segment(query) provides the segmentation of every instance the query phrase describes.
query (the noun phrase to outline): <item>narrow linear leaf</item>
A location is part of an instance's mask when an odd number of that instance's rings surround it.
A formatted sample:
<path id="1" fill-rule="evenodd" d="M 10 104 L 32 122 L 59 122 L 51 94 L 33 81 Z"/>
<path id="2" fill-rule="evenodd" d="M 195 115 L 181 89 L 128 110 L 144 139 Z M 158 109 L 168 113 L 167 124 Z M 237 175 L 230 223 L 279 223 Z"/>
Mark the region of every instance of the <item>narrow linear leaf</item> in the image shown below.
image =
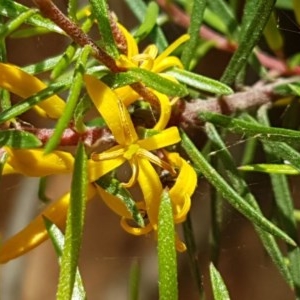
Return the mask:
<path id="1" fill-rule="evenodd" d="M 8 36 L 9 35 L 19 27 L 29 18 L 33 15 L 37 13 L 37 10 L 29 9 L 21 14 L 17 17 L 8 23 L 7 22 L 4 26 L 3 24 L 0 31 L 0 38 L 2 39 Z"/>
<path id="2" fill-rule="evenodd" d="M 215 0 L 213 1 L 208 1 L 208 6 L 219 18 L 224 24 L 225 29 L 226 27 L 227 34 L 231 37 L 236 37 L 238 33 L 239 29 L 238 23 L 232 11 L 230 6 L 225 1 L 221 0 Z"/>
<path id="3" fill-rule="evenodd" d="M 207 121 L 219 126 L 226 128 L 230 131 L 236 133 L 254 137 L 262 140 L 271 141 L 285 142 L 295 144 L 300 144 L 300 133 L 299 131 L 281 128 L 264 126 L 264 125 L 253 124 L 252 122 L 242 120 L 210 112 L 202 112 L 198 115 L 203 121 Z"/>
<path id="4" fill-rule="evenodd" d="M 172 97 L 182 97 L 188 94 L 188 91 L 185 86 L 182 85 L 174 82 L 174 81 L 169 80 L 157 74 L 147 70 L 139 68 L 132 68 L 126 73 L 133 76 L 134 76 L 135 80 L 143 83 L 147 86 L 164 94 L 168 95 Z"/>
<path id="5" fill-rule="evenodd" d="M 130 269 L 129 282 L 129 300 L 138 300 L 139 298 L 139 288 L 140 278 L 141 272 L 139 263 L 135 260 L 132 264 Z"/>
<path id="6" fill-rule="evenodd" d="M 179 81 L 197 89 L 208 92 L 216 94 L 224 95 L 228 95 L 233 93 L 233 90 L 228 86 L 216 80 L 200 75 L 184 70 L 183 70 L 175 68 L 174 69 L 167 71 L 166 74 L 173 76 Z"/>
<path id="7" fill-rule="evenodd" d="M 0 137 L 0 147 L 7 146 L 14 148 L 24 148 L 22 149 L 31 148 L 36 148 L 42 146 L 42 142 L 34 135 L 28 132 L 18 130 L 14 130 L 13 129 L 9 130 L 1 130 Z"/>
<path id="8" fill-rule="evenodd" d="M 199 33 L 200 27 L 202 23 L 205 9 L 206 8 L 207 0 L 194 0 L 193 3 L 192 11 L 191 16 L 191 22 L 188 31 L 190 38 L 186 43 L 184 46 L 183 51 L 181 56 L 181 60 L 185 68 L 185 69 L 189 69 L 192 60 L 194 56 L 197 45 L 199 41 Z"/>
<path id="9" fill-rule="evenodd" d="M 64 82 L 60 83 L 54 84 L 44 89 L 32 96 L 18 103 L 4 111 L 0 113 L 0 123 L 2 123 L 14 118 L 30 109 L 35 105 L 39 103 L 53 95 L 59 92 L 68 88 L 69 84 L 70 83 Z"/>
<path id="10" fill-rule="evenodd" d="M 134 37 L 139 39 L 140 40 L 144 39 L 151 31 L 154 27 L 156 23 L 159 13 L 159 8 L 157 4 L 155 2 L 151 1 L 148 5 L 147 9 L 145 13 L 144 19 L 143 21 L 137 30 L 134 34 Z"/>
<path id="11" fill-rule="evenodd" d="M 83 75 L 88 57 L 91 50 L 90 46 L 85 46 L 82 51 L 78 60 L 74 71 L 73 80 L 70 89 L 69 94 L 65 108 L 63 114 L 59 119 L 56 124 L 55 129 L 53 134 L 45 146 L 44 153 L 47 154 L 54 150 L 60 142 L 63 132 L 68 126 L 72 117 L 77 103 L 80 95 L 83 81 Z"/>
<path id="12" fill-rule="evenodd" d="M 160 53 L 161 52 L 168 47 L 168 43 L 162 30 L 159 26 L 155 25 L 153 29 L 150 33 L 149 36 L 153 41 L 158 48 Z M 141 0 L 134 0 L 136 1 L 129 0 L 125 0 L 126 3 L 138 20 L 142 23 L 144 17 L 146 13 L 147 7 L 145 3 Z"/>
<path id="13" fill-rule="evenodd" d="M 295 246 L 295 243 L 289 236 L 259 213 L 248 203 L 237 193 L 227 183 L 206 160 L 183 131 L 181 131 L 182 142 L 182 146 L 196 167 L 226 200 L 236 209 L 240 212 L 252 222 L 263 230 L 264 230 L 282 239 L 288 243 Z"/>
<path id="14" fill-rule="evenodd" d="M 253 49 L 257 44 L 262 34 L 264 28 L 267 22 L 275 4 L 276 0 L 259 0 L 258 4 L 255 8 L 255 13 L 249 22 L 250 23 L 245 25 L 246 29 L 244 31 L 242 27 L 240 35 L 242 37 L 239 42 L 239 46 L 238 48 L 232 57 L 223 74 L 220 81 L 229 85 L 233 84 L 234 81 L 240 71 L 245 65 Z"/>
<path id="15" fill-rule="evenodd" d="M 88 0 L 91 4 L 93 12 L 96 18 L 99 30 L 101 37 L 101 45 L 104 50 L 110 55 L 115 58 L 119 57 L 119 53 L 116 45 L 115 42 L 110 24 L 110 14 L 107 5 L 107 1 L 105 0 Z"/>
<path id="16" fill-rule="evenodd" d="M 254 196 L 250 191 L 247 184 L 240 174 L 235 165 L 234 160 L 228 149 L 221 138 L 214 126 L 210 123 L 206 123 L 205 126 L 209 139 L 213 142 L 213 144 L 218 151 L 218 156 L 219 160 L 223 165 L 226 171 L 228 179 L 232 186 L 239 194 L 243 198 L 245 202 L 249 203 L 257 212 L 261 214 L 260 208 Z M 285 258 L 282 254 L 279 248 L 275 239 L 272 235 L 258 227 L 259 226 L 254 226 L 266 250 L 270 256 L 272 260 L 288 284 L 292 287 L 292 282 L 291 275 L 288 268 L 286 264 Z"/>
<path id="17" fill-rule="evenodd" d="M 11 19 L 16 18 L 21 14 L 30 10 L 29 8 L 14 1 L 8 0 L 1 0 L 0 3 L 0 15 L 11 18 Z M 49 20 L 45 18 L 44 18 L 40 15 L 36 14 L 29 17 L 26 22 L 29 24 L 36 26 L 43 27 L 47 28 L 50 31 L 65 35 L 65 33 L 56 25 Z"/>
<path id="18" fill-rule="evenodd" d="M 210 273 L 210 277 L 212 285 L 213 294 L 214 296 L 214 300 L 230 300 L 229 294 L 227 290 L 226 286 L 220 274 L 216 268 L 214 267 L 213 263 L 210 263 L 209 269 Z"/>
<path id="19" fill-rule="evenodd" d="M 44 216 L 45 228 L 46 228 L 53 245 L 56 253 L 60 263 L 61 259 L 61 256 L 63 252 L 64 242 L 65 244 L 65 239 L 63 234 L 57 226 Z M 76 272 L 75 283 L 72 295 L 72 300 L 83 300 L 87 299 L 86 294 L 80 274 L 78 268 L 77 268 Z"/>
<path id="20" fill-rule="evenodd" d="M 83 229 L 86 204 L 88 183 L 87 158 L 83 144 L 79 144 L 75 157 L 74 171 L 71 186 L 70 205 L 68 212 L 65 237 L 65 241 L 61 261 L 61 266 L 57 294 L 57 299 L 62 300 L 71 299 L 74 287 L 79 254 Z"/>
<path id="21" fill-rule="evenodd" d="M 177 267 L 176 255 L 175 240 L 175 231 L 174 227 L 172 206 L 170 197 L 168 192 L 164 191 L 162 195 L 159 209 L 158 224 L 158 247 L 159 281 L 159 300 L 174 300 L 178 299 Z"/>
<path id="22" fill-rule="evenodd" d="M 133 219 L 140 227 L 144 227 L 145 225 L 144 219 L 136 205 L 136 203 L 127 189 L 123 188 L 118 180 L 108 175 L 109 176 L 102 176 L 102 177 L 98 179 L 96 183 L 108 192 L 108 193 L 113 195 L 119 198 L 124 204 L 128 210 L 131 214 Z"/>
<path id="23" fill-rule="evenodd" d="M 279 164 L 255 164 L 251 165 L 248 165 L 240 166 L 238 169 L 242 171 L 247 171 L 260 172 L 274 174 L 296 175 L 300 175 L 300 171 L 299 171 L 292 166 L 291 165 Z"/>
<path id="24" fill-rule="evenodd" d="M 290 189 L 288 181 L 285 175 L 275 174 L 271 174 L 270 176 L 273 190 L 277 207 L 277 211 L 279 222 L 284 229 L 295 241 L 299 242 L 298 233 L 298 228 L 295 216 L 294 215 L 294 210 L 295 210 L 293 198 Z M 298 263 L 300 259 L 300 251 L 299 247 L 292 247 L 289 245 L 287 246 L 288 252 L 288 256 L 289 262 L 288 266 L 290 270 L 293 281 L 292 286 L 294 287 L 295 293 L 298 299 L 300 296 L 300 271 Z M 274 146 L 269 142 L 264 142 L 263 146 L 266 153 L 267 159 L 268 162 L 276 160 L 276 151 L 274 151 Z M 258 111 L 258 118 L 261 123 L 269 127 L 270 123 L 268 117 L 268 110 L 266 106 L 262 106 Z"/>

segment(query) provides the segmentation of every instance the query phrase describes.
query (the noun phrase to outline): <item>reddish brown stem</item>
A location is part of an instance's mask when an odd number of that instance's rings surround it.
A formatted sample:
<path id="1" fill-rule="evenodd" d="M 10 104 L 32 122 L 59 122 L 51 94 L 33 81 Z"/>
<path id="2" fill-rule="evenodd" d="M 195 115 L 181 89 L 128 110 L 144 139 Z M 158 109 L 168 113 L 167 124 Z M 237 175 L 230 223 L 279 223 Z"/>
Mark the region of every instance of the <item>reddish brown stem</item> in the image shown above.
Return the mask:
<path id="1" fill-rule="evenodd" d="M 86 34 L 74 23 L 69 19 L 59 10 L 57 6 L 55 6 L 51 0 L 32 0 L 37 5 L 43 16 L 50 19 L 63 30 L 65 31 L 67 35 L 71 37 L 77 44 L 83 47 L 86 45 L 90 45 L 92 48 L 94 57 L 106 66 L 113 72 L 118 72 L 122 71 L 116 64 L 114 59 L 94 43 L 94 41 Z"/>

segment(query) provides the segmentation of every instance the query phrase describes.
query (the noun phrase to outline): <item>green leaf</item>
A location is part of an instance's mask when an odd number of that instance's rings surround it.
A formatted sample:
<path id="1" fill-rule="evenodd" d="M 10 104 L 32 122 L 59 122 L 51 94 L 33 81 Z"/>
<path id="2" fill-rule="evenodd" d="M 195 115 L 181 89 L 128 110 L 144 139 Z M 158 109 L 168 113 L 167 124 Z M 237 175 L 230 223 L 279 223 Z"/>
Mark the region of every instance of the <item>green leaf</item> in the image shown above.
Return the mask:
<path id="1" fill-rule="evenodd" d="M 212 285 L 213 294 L 214 296 L 214 300 L 230 300 L 229 294 L 221 276 L 217 269 L 214 267 L 213 263 L 210 263 L 209 269 L 210 273 L 210 277 Z"/>
<path id="2" fill-rule="evenodd" d="M 232 132 L 245 135 L 250 136 L 257 138 L 261 140 L 272 141 L 284 142 L 296 144 L 300 144 L 300 132 L 295 130 L 286 129 L 282 128 L 270 127 L 267 126 L 254 124 L 250 122 L 210 112 L 202 112 L 198 115 L 203 121 L 207 121 L 227 129 Z"/>
<path id="3" fill-rule="evenodd" d="M 214 13 L 218 16 L 219 20 L 221 20 L 223 23 L 224 28 L 226 28 L 226 33 L 231 37 L 236 37 L 238 33 L 239 29 L 238 23 L 229 5 L 223 0 L 215 0 L 213 1 L 208 1 L 208 6 L 211 10 Z"/>
<path id="4" fill-rule="evenodd" d="M 0 3 L 0 15 L 2 15 L 8 17 L 12 19 L 16 18 L 23 13 L 29 11 L 27 10 L 31 10 L 29 8 L 14 1 L 10 0 L 1 0 Z M 65 35 L 64 31 L 48 19 L 44 18 L 41 16 L 37 14 L 35 14 L 28 18 L 26 22 L 29 24 L 36 26 L 43 27 L 47 28 L 49 31 L 54 32 Z"/>
<path id="5" fill-rule="evenodd" d="M 179 81 L 197 89 L 208 92 L 216 94 L 225 95 L 232 94 L 233 90 L 228 86 L 216 80 L 203 76 L 184 70 L 176 68 L 173 69 L 166 72 L 166 74 L 173 76 Z"/>
<path id="6" fill-rule="evenodd" d="M 195 166 L 227 201 L 236 209 L 242 213 L 246 217 L 257 226 L 275 236 L 279 237 L 291 245 L 295 245 L 295 243 L 289 236 L 259 213 L 237 193 L 233 189 L 216 171 L 206 160 L 203 156 L 197 149 L 187 136 L 182 130 L 181 132 L 182 142 L 182 146 L 188 155 Z"/>
<path id="7" fill-rule="evenodd" d="M 128 75 L 133 76 L 136 80 L 137 81 L 141 82 L 147 86 L 162 93 L 172 97 L 182 97 L 188 94 L 188 91 L 185 86 L 182 85 L 174 82 L 163 77 L 158 74 L 152 72 L 144 69 L 138 68 L 131 68 L 127 73 Z"/>
<path id="8" fill-rule="evenodd" d="M 133 199 L 130 193 L 127 189 L 123 188 L 118 180 L 114 178 L 109 175 L 105 176 L 103 176 L 95 182 L 109 193 L 119 198 L 124 204 L 128 210 L 131 214 L 133 219 L 140 227 L 144 227 L 145 225 L 143 217 L 140 212 L 136 205 L 136 203 Z"/>
<path id="9" fill-rule="evenodd" d="M 159 209 L 158 222 L 158 247 L 159 281 L 159 300 L 174 300 L 178 299 L 177 272 L 176 250 L 175 245 L 175 233 L 171 200 L 168 192 L 164 191 L 162 195 Z"/>
<path id="10" fill-rule="evenodd" d="M 254 164 L 252 165 L 248 165 L 240 166 L 238 169 L 242 171 L 251 171 L 276 174 L 297 175 L 300 174 L 300 171 L 294 168 L 293 166 L 284 164 Z"/>
<path id="11" fill-rule="evenodd" d="M 134 260 L 132 264 L 130 269 L 129 280 L 129 300 L 138 300 L 139 298 L 139 286 L 141 273 L 140 266 L 137 260 Z"/>
<path id="12" fill-rule="evenodd" d="M 70 204 L 68 211 L 65 240 L 61 261 L 61 266 L 57 294 L 57 298 L 55 299 L 62 300 L 71 299 L 73 291 L 75 280 L 82 235 L 83 230 L 87 196 L 88 181 L 87 158 L 83 144 L 79 144 L 75 157 L 74 169 L 71 187 Z"/>
<path id="13" fill-rule="evenodd" d="M 22 149 L 31 148 L 36 148 L 42 146 L 42 142 L 34 135 L 28 132 L 18 130 L 14 130 L 13 129 L 9 130 L 1 130 L 0 133 L 0 147 L 7 146 L 14 148 L 24 148 Z"/>
<path id="14" fill-rule="evenodd" d="M 235 79 L 240 71 L 245 66 L 250 55 L 253 49 L 257 44 L 262 34 L 264 28 L 267 22 L 275 4 L 276 0 L 258 0 L 258 4 L 256 5 L 250 18 L 246 18 L 242 26 L 240 34 L 239 46 L 238 48 L 232 57 L 224 72 L 222 76 L 221 81 L 229 85 L 233 84 Z"/>
<path id="15" fill-rule="evenodd" d="M 218 159 L 223 165 L 229 181 L 232 185 L 232 186 L 239 194 L 243 198 L 245 202 L 249 203 L 257 212 L 261 214 L 260 208 L 254 196 L 250 191 L 245 180 L 241 176 L 235 165 L 234 160 L 228 149 L 213 125 L 209 123 L 206 123 L 205 126 L 209 139 L 213 142 L 214 147 L 218 152 Z M 285 258 L 282 254 L 280 250 L 274 237 L 267 232 L 263 230 L 258 226 L 255 226 L 255 229 L 259 236 L 266 250 L 282 275 L 288 284 L 291 285 L 291 275 L 285 261 Z"/>
<path id="16" fill-rule="evenodd" d="M 64 131 L 68 126 L 72 117 L 80 95 L 83 81 L 83 75 L 85 70 L 85 66 L 89 55 L 91 50 L 91 46 L 85 46 L 82 51 L 75 67 L 74 72 L 73 78 L 65 108 L 63 114 L 59 119 L 56 124 L 55 129 L 53 134 L 50 138 L 45 146 L 44 153 L 47 154 L 53 151 L 58 145 L 61 139 L 61 137 Z"/>
<path id="17" fill-rule="evenodd" d="M 190 38 L 185 44 L 182 52 L 181 59 L 182 62 L 185 68 L 185 69 L 189 69 L 198 43 L 199 43 L 199 33 L 200 27 L 202 23 L 205 9 L 206 8 L 207 0 L 194 0 L 193 3 L 191 17 L 190 16 L 191 22 L 188 31 Z"/>
<path id="18" fill-rule="evenodd" d="M 107 5 L 107 1 L 105 0 L 88 0 L 91 4 L 93 12 L 96 18 L 99 30 L 101 37 L 101 42 L 100 40 L 101 46 L 104 50 L 105 48 L 106 53 L 110 55 L 114 58 L 116 58 L 119 56 L 119 52 L 115 43 L 115 42 L 110 24 L 110 14 Z"/>
<path id="19" fill-rule="evenodd" d="M 64 242 L 65 244 L 65 239 L 63 234 L 57 226 L 44 216 L 44 221 L 46 229 L 54 247 L 56 253 L 59 259 L 59 264 L 61 261 L 61 256 L 63 252 Z M 72 295 L 72 300 L 82 300 L 86 299 L 86 294 L 80 274 L 78 268 L 77 268 L 76 272 L 75 283 Z"/>
<path id="20" fill-rule="evenodd" d="M 140 40 L 144 39 L 152 30 L 156 24 L 157 19 L 159 14 L 159 7 L 155 2 L 151 1 L 148 5 L 143 21 L 137 30 L 134 34 L 134 37 Z"/>
<path id="21" fill-rule="evenodd" d="M 149 37 L 153 40 L 154 44 L 158 47 L 160 53 L 161 52 L 168 47 L 168 43 L 162 30 L 159 26 L 155 25 L 152 31 L 150 32 Z M 145 3 L 141 0 L 134 0 L 136 1 L 129 0 L 125 0 L 126 3 L 131 10 L 139 21 L 142 23 L 144 17 L 146 13 L 147 7 Z"/>
<path id="22" fill-rule="evenodd" d="M 37 11 L 32 9 L 29 9 L 21 14 L 17 17 L 11 21 L 1 26 L 0 33 L 0 39 L 2 39 L 8 36 L 9 35 L 23 24 L 29 18 L 33 15 L 36 14 Z"/>
<path id="23" fill-rule="evenodd" d="M 33 106 L 46 99 L 62 90 L 67 89 L 70 83 L 70 81 L 68 82 L 62 82 L 54 84 L 53 84 L 42 90 L 30 97 L 24 100 L 19 102 L 13 106 L 4 111 L 0 113 L 0 123 L 2 123 L 14 118 L 32 108 Z"/>

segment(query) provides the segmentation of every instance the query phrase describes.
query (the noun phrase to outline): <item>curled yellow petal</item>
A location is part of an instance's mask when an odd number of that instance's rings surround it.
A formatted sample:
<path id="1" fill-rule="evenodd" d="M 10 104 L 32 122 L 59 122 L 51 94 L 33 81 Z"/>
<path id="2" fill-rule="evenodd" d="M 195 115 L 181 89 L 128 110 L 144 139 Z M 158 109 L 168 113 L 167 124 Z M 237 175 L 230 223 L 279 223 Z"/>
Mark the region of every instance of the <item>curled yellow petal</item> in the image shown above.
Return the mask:
<path id="1" fill-rule="evenodd" d="M 139 166 L 138 181 L 144 197 L 145 205 L 145 209 L 147 213 L 148 218 L 154 230 L 158 229 L 157 228 L 158 218 L 158 213 L 161 195 L 163 190 L 161 183 L 157 174 L 155 170 L 151 164 L 148 160 L 144 158 L 139 158 Z"/>
<path id="2" fill-rule="evenodd" d="M 138 236 L 147 234 L 153 230 L 152 226 L 149 222 L 145 227 L 134 227 L 127 222 L 131 220 L 129 220 L 123 217 L 120 222 L 121 227 L 127 232 L 133 235 L 134 235 Z"/>
<path id="3" fill-rule="evenodd" d="M 43 149 L 12 149 L 4 146 L 6 152 L 8 153 L 8 157 L 3 169 L 3 174 L 10 174 L 15 173 L 22 174 L 26 176 L 41 177 L 54 174 L 71 173 L 73 169 L 74 157 L 70 153 L 61 151 L 55 151 L 49 154 L 45 155 Z"/>
<path id="4" fill-rule="evenodd" d="M 118 25 L 120 29 L 125 37 L 127 44 L 127 57 L 131 58 L 132 57 L 138 54 L 138 47 L 136 42 L 132 35 L 129 33 L 125 27 L 118 23 Z"/>
<path id="5" fill-rule="evenodd" d="M 174 186 L 170 189 L 169 193 L 172 200 L 174 219 L 175 223 L 179 223 L 185 220 L 186 215 L 190 208 L 191 203 L 190 198 L 194 191 L 196 187 L 197 183 L 197 176 L 194 170 L 184 159 L 180 157 L 178 153 L 166 153 L 167 157 L 172 164 L 179 169 L 179 173 Z"/>
<path id="6" fill-rule="evenodd" d="M 29 74 L 23 71 L 16 66 L 8 64 L 0 63 L 0 87 L 5 89 L 23 98 L 26 98 L 31 96 L 47 87 L 43 82 L 36 77 Z M 55 119 L 59 118 L 62 114 L 65 107 L 65 103 L 62 99 L 55 95 L 54 95 L 39 103 L 39 104 L 34 107 L 39 114 L 44 117 L 48 116 Z"/>

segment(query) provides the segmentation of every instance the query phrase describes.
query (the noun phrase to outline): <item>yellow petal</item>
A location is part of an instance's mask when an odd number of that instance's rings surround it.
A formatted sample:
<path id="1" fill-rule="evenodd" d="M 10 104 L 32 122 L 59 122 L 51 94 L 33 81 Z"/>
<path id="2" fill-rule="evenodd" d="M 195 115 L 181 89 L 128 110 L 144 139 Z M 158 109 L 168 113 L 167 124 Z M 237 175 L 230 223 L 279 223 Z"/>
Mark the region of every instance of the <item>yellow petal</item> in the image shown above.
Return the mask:
<path id="1" fill-rule="evenodd" d="M 167 57 L 177 48 L 182 44 L 187 41 L 190 37 L 188 34 L 184 34 L 176 40 L 170 45 L 156 58 L 155 63 L 158 64 Z"/>
<path id="2" fill-rule="evenodd" d="M 120 223 L 122 228 L 127 232 L 133 235 L 134 235 L 138 236 L 147 234 L 153 230 L 152 226 L 149 222 L 145 227 L 134 227 L 128 224 L 128 219 L 122 217 Z"/>
<path id="3" fill-rule="evenodd" d="M 181 69 L 183 69 L 183 65 L 179 58 L 178 58 L 174 56 L 169 56 L 171 57 L 167 57 L 162 60 L 159 61 L 155 60 L 153 67 L 151 71 L 157 73 L 159 73 L 172 67 L 177 67 Z"/>
<path id="4" fill-rule="evenodd" d="M 165 128 L 167 125 L 170 119 L 171 113 L 171 104 L 169 98 L 165 95 L 156 91 L 152 90 L 152 91 L 157 97 L 159 101 L 160 107 L 160 114 L 159 119 L 153 128 L 153 129 L 157 130 L 161 130 Z"/>
<path id="5" fill-rule="evenodd" d="M 122 157 L 118 157 L 113 159 L 100 161 L 93 161 L 91 158 L 88 162 L 88 164 L 89 182 L 93 182 L 100 178 L 102 176 L 115 169 L 125 162 L 126 160 Z"/>
<path id="6" fill-rule="evenodd" d="M 137 44 L 135 40 L 131 34 L 129 33 L 125 27 L 118 23 L 118 25 L 123 34 L 124 35 L 127 42 L 127 57 L 130 58 L 138 54 L 139 53 Z"/>
<path id="7" fill-rule="evenodd" d="M 137 143 L 140 147 L 149 151 L 150 151 L 166 147 L 178 143 L 181 139 L 179 133 L 178 128 L 174 126 L 175 127 L 170 127 L 164 130 L 159 133 L 148 138 L 146 138 L 142 140 L 138 140 Z"/>
<path id="8" fill-rule="evenodd" d="M 170 197 L 172 201 L 174 216 L 174 221 L 177 223 L 183 222 L 190 208 L 191 203 L 190 198 L 194 191 L 196 187 L 197 183 L 197 176 L 194 170 L 185 160 L 180 157 L 178 153 L 166 153 L 167 157 L 171 163 L 179 169 L 179 173 L 175 183 L 173 187 L 169 190 Z"/>
<path id="9" fill-rule="evenodd" d="M 74 157 L 70 153 L 61 151 L 55 151 L 49 154 L 45 155 L 42 149 L 11 149 L 5 146 L 5 150 L 8 154 L 8 158 L 3 170 L 3 174 L 19 173 L 25 175 L 25 176 L 40 177 L 54 174 L 71 173 L 73 169 Z"/>
<path id="10" fill-rule="evenodd" d="M 29 74 L 23 71 L 17 67 L 12 65 L 0 63 L 0 87 L 1 87 L 23 98 L 26 98 L 31 96 L 47 87 L 45 84 L 36 77 Z M 54 95 L 41 102 L 37 105 L 35 107 L 39 114 L 45 117 L 48 116 L 51 118 L 59 118 L 62 114 L 65 106 L 65 102 L 60 98 L 58 96 Z"/>
<path id="11" fill-rule="evenodd" d="M 139 166 L 138 181 L 144 197 L 145 205 L 146 210 L 148 218 L 154 230 L 157 230 L 158 216 L 158 212 L 160 201 L 160 199 L 163 189 L 157 173 L 151 164 L 147 159 L 143 158 L 139 158 Z"/>
<path id="12" fill-rule="evenodd" d="M 126 107 L 133 103 L 134 102 L 141 97 L 140 96 L 140 95 L 133 90 L 130 86 L 125 86 L 118 88 L 113 91 L 117 94 L 118 99 L 119 97 L 125 105 Z"/>
<path id="13" fill-rule="evenodd" d="M 87 90 L 94 104 L 104 119 L 107 125 L 112 132 L 117 142 L 121 145 L 127 145 L 132 143 L 138 139 L 138 138 L 129 114 L 126 108 L 122 102 L 112 90 L 105 84 L 94 77 L 89 75 L 85 75 L 84 77 L 86 84 Z"/>
<path id="14" fill-rule="evenodd" d="M 8 261 L 24 254 L 36 247 L 42 243 L 48 238 L 48 234 L 44 224 L 43 216 L 44 216 L 60 228 L 64 228 L 66 219 L 67 211 L 69 206 L 70 196 L 69 192 L 62 197 L 58 200 L 51 204 L 40 214 L 26 227 L 3 244 L 0 249 L 0 263 L 4 263 Z M 95 193 L 95 189 L 92 185 L 88 185 L 88 200 L 92 199 Z"/>

